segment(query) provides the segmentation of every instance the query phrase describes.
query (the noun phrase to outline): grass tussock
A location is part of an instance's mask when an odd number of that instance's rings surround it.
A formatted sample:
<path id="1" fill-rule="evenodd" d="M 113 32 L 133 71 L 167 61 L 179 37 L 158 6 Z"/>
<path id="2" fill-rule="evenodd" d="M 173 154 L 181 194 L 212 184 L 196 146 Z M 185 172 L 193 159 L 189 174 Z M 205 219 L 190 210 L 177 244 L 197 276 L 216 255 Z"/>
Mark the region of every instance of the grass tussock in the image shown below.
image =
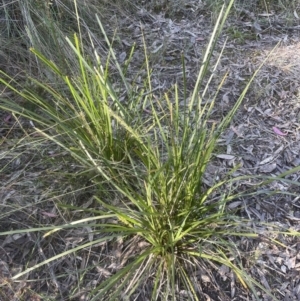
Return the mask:
<path id="1" fill-rule="evenodd" d="M 218 93 L 225 81 L 224 77 L 213 95 L 207 93 L 215 72 L 210 72 L 212 54 L 233 2 L 221 9 L 205 53 L 193 91 L 189 93 L 185 79 L 185 61 L 182 59 L 183 79 L 183 91 L 179 91 L 178 84 L 159 98 L 152 93 L 152 78 L 145 44 L 146 75 L 142 89 L 129 82 L 126 74 L 134 52 L 134 46 L 124 65 L 119 64 L 111 42 L 102 25 L 100 16 L 95 17 L 101 33 L 107 44 L 108 54 L 105 62 L 97 53 L 93 37 L 83 21 L 82 7 L 76 2 L 66 2 L 65 12 L 72 11 L 77 24 L 77 33 L 66 38 L 50 17 L 38 28 L 29 7 L 27 21 L 32 54 L 39 64 L 41 79 L 33 76 L 28 78 L 31 87 L 1 71 L 0 83 L 23 103 L 8 97 L 2 97 L 0 107 L 16 116 L 30 120 L 35 134 L 53 142 L 77 162 L 85 174 L 93 178 L 95 208 L 86 209 L 72 204 L 61 204 L 65 214 L 82 212 L 80 217 L 60 224 L 5 231 L 1 235 L 13 235 L 23 233 L 38 233 L 42 241 L 68 229 L 89 228 L 89 240 L 66 250 L 61 249 L 52 256 L 30 266 L 12 276 L 14 281 L 70 255 L 103 244 L 110 246 L 115 243 L 126 244 L 126 256 L 113 273 L 106 273 L 106 278 L 96 282 L 88 293 L 88 300 L 133 300 L 140 291 L 150 300 L 180 300 L 179 296 L 188 300 L 202 300 L 203 294 L 194 275 L 225 266 L 234 276 L 241 287 L 250 291 L 253 298 L 260 300 L 257 288 L 267 295 L 273 295 L 262 284 L 246 273 L 243 267 L 244 260 L 235 242 L 235 237 L 259 238 L 261 234 L 249 226 L 250 222 L 227 208 L 229 203 L 247 195 L 264 195 L 270 192 L 261 188 L 277 178 L 266 177 L 250 190 L 240 191 L 235 184 L 248 177 L 233 177 L 238 165 L 224 175 L 212 179 L 209 185 L 204 180 L 206 169 L 218 147 L 218 140 L 233 118 L 259 69 L 254 73 L 232 108 L 219 123 L 210 123 Z M 269 234 L 300 235 L 295 231 L 282 231 L 274 225 L 269 225 Z M 56 13 L 56 19 L 61 16 L 60 7 L 62 3 L 58 1 L 58 7 L 45 9 L 46 14 Z M 45 47 L 53 43 L 61 52 L 54 53 Z M 111 65 L 118 71 L 117 79 L 111 75 Z M 74 297 L 81 288 L 75 288 L 67 298 Z M 296 168 L 281 175 L 280 179 L 300 169 Z M 211 69 L 216 71 L 222 52 Z M 281 245 L 275 238 L 271 243 Z M 93 235 L 101 233 L 97 238 L 92 239 Z M 84 278 L 84 270 L 78 273 Z M 89 8 L 96 4 L 90 1 Z"/>

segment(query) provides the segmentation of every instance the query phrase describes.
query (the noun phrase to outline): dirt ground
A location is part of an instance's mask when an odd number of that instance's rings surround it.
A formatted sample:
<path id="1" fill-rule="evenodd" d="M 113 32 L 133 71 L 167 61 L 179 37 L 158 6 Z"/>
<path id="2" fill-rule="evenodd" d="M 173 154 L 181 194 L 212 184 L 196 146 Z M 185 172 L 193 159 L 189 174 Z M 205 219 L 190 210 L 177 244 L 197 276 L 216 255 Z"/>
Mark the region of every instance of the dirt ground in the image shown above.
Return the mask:
<path id="1" fill-rule="evenodd" d="M 213 116 L 217 123 L 232 106 L 250 77 L 272 49 L 274 51 L 255 79 L 231 125 L 222 136 L 219 142 L 222 152 L 216 156 L 207 169 L 206 182 L 239 163 L 241 166 L 234 175 L 276 175 L 300 165 L 300 21 L 296 14 L 287 25 L 287 15 L 258 8 L 254 13 L 244 10 L 236 11 L 228 20 L 213 56 L 213 62 L 217 58 L 226 40 L 224 52 L 210 88 L 212 94 L 223 76 L 228 73 L 226 81 L 220 92 Z M 65 230 L 41 243 L 41 234 L 33 233 L 0 236 L 0 300 L 68 300 L 71 291 L 72 300 L 88 300 L 88 292 L 98 283 L 113 273 L 116 265 L 129 251 L 122 242 L 115 245 L 97 245 L 67 256 L 32 272 L 13 282 L 11 276 L 37 263 L 66 250 L 69 245 L 76 246 L 86 240 L 98 238 L 100 234 L 92 234 L 88 228 L 79 230 Z M 93 204 L 93 187 L 86 186 L 80 189 L 67 177 L 63 176 L 63 171 L 68 170 L 70 174 L 77 166 L 72 166 L 67 155 L 49 142 L 44 142 L 44 151 L 40 147 L 35 151 L 27 144 L 18 143 L 24 136 L 24 131 L 20 131 L 16 119 L 5 112 L 0 112 L 1 153 L 0 222 L 1 232 L 26 227 L 26 223 L 40 227 L 75 219 L 77 214 L 57 207 L 56 202 L 67 198 L 71 204 L 83 202 L 86 209 Z M 193 88 L 201 62 L 202 56 L 213 28 L 214 15 L 202 9 L 201 1 L 189 1 L 188 5 L 169 11 L 165 8 L 158 10 L 145 6 L 129 16 L 116 13 L 105 26 L 107 30 L 115 31 L 117 41 L 115 51 L 122 64 L 132 45 L 137 44 L 129 72 L 132 76 L 141 72 L 144 60 L 143 36 L 147 45 L 152 69 L 153 91 L 158 97 L 183 78 L 181 56 L 185 58 L 188 87 Z M 282 245 L 272 243 L 273 237 L 266 237 L 262 228 L 260 239 L 234 238 L 239 249 L 250 256 L 242 262 L 246 271 L 281 301 L 300 300 L 300 238 L 282 235 L 276 238 Z M 260 196 L 237 200 L 229 205 L 241 214 L 253 221 L 252 227 L 256 227 L 255 221 L 275 222 L 278 228 L 300 231 L 300 189 L 295 185 L 280 181 L 274 181 L 269 188 L 284 192 L 289 191 L 295 193 L 290 195 L 283 194 Z M 224 267 L 212 267 L 199 277 L 203 300 L 254 300 L 250 293 L 242 287 L 232 273 Z M 258 289 L 259 300 L 268 301 L 274 300 Z M 138 292 L 135 300 L 147 300 L 146 292 Z M 290 180 L 299 182 L 300 172 L 289 176 Z M 102 254 L 106 254 L 106 268 L 97 264 L 104 261 Z M 220 291 L 210 279 L 214 279 L 224 291 Z M 239 184 L 242 190 L 243 185 L 252 185 L 251 181 Z"/>

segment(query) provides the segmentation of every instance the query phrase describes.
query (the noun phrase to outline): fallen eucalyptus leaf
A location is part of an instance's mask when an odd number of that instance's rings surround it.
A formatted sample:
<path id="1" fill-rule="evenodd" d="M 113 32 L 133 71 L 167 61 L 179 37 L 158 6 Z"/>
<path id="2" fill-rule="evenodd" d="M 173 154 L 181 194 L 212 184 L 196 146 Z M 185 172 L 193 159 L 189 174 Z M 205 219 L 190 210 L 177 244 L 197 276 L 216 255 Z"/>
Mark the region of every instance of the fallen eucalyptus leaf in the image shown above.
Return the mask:
<path id="1" fill-rule="evenodd" d="M 272 128 L 274 132 L 278 135 L 283 136 L 287 135 L 287 133 L 284 133 L 276 127 L 274 127 Z"/>
<path id="2" fill-rule="evenodd" d="M 235 156 L 226 154 L 220 154 L 216 156 L 218 158 L 227 160 L 231 160 L 235 158 Z"/>

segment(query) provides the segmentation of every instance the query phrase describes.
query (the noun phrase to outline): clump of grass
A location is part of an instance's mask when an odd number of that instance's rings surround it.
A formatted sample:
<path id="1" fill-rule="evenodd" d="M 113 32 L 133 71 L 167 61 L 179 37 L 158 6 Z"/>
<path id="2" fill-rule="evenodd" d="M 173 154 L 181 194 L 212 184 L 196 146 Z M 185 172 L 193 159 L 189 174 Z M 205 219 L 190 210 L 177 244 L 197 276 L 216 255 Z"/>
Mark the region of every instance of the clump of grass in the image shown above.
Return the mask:
<path id="1" fill-rule="evenodd" d="M 140 252 L 132 256 L 115 274 L 98 284 L 90 293 L 90 300 L 115 300 L 121 297 L 127 301 L 140 289 L 147 291 L 150 300 L 177 300 L 182 291 L 186 300 L 201 300 L 201 291 L 193 277 L 193 273 L 207 270 L 216 265 L 224 265 L 235 274 L 242 286 L 249 289 L 258 301 L 257 287 L 271 295 L 262 285 L 245 273 L 232 236 L 256 237 L 260 235 L 248 228 L 246 221 L 226 209 L 227 203 L 247 193 L 234 191 L 234 184 L 242 178 L 232 178 L 233 170 L 208 186 L 203 183 L 204 174 L 216 148 L 218 138 L 231 121 L 250 86 L 253 76 L 230 111 L 219 124 L 209 125 L 208 121 L 212 113 L 219 90 L 224 82 L 225 77 L 210 102 L 204 102 L 212 76 L 204 83 L 215 44 L 233 3 L 232 0 L 226 10 L 222 9 L 208 45 L 194 89 L 190 98 L 184 81 L 183 107 L 176 84 L 171 95 L 166 93 L 162 99 L 155 98 L 151 93 L 135 98 L 130 97 L 135 88 L 128 84 L 110 46 L 110 53 L 119 71 L 121 79 L 128 96 L 128 102 L 124 104 L 109 77 L 109 59 L 104 67 L 96 53 L 94 58 L 86 56 L 79 38 L 75 35 L 73 41 L 66 39 L 77 60 L 77 66 L 72 66 L 73 74 L 67 75 L 60 67 L 34 49 L 32 51 L 47 67 L 61 86 L 60 90 L 46 83 L 33 80 L 34 84 L 45 92 L 46 98 L 28 89 L 22 90 L 14 80 L 3 73 L 0 81 L 8 88 L 33 105 L 35 109 L 26 109 L 11 100 L 2 100 L 1 108 L 29 118 L 35 123 L 37 131 L 66 150 L 88 170 L 92 170 L 98 175 L 99 193 L 95 197 L 101 209 L 88 211 L 93 215 L 64 225 L 4 232 L 0 235 L 24 232 L 46 231 L 44 238 L 62 229 L 74 227 L 85 227 L 88 221 L 94 230 L 103 234 L 100 238 L 70 249 L 35 265 L 14 276 L 13 280 L 57 259 L 87 247 L 121 238 L 131 244 L 132 250 L 139 242 Z M 112 186 L 118 198 L 118 204 L 113 206 L 110 199 L 101 196 Z M 146 87 L 151 91 L 150 65 L 146 64 L 148 76 Z M 143 113 L 142 106 L 147 105 L 148 111 Z M 98 18 L 99 25 L 105 34 Z"/>

